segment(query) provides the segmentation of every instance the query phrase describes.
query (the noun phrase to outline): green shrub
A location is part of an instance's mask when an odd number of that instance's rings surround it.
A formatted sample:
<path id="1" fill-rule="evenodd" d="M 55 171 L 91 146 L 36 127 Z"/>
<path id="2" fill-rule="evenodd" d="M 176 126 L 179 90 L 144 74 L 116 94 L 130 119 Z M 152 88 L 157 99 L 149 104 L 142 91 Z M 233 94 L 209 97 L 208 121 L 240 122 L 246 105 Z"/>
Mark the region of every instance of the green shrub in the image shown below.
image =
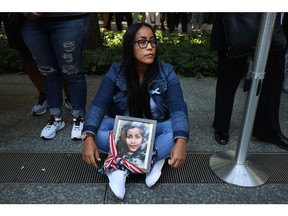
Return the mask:
<path id="1" fill-rule="evenodd" d="M 198 77 L 215 76 L 215 74 L 217 63 L 217 57 L 215 53 L 210 51 L 209 45 L 210 35 L 200 35 L 195 33 L 185 34 L 174 33 L 170 35 L 168 32 L 156 31 L 158 40 L 159 38 L 158 54 L 161 61 L 171 63 L 174 67 L 176 72 L 181 76 Z M 101 75 L 107 72 L 111 63 L 122 59 L 122 40 L 124 32 L 108 31 L 104 29 L 101 29 L 101 33 L 104 40 L 104 48 L 99 48 L 93 51 L 89 50 L 84 51 L 84 68 L 87 74 L 94 74 Z"/>
<path id="2" fill-rule="evenodd" d="M 210 36 L 205 34 L 201 35 L 194 33 L 184 34 L 176 33 L 170 34 L 164 31 L 157 31 L 156 33 L 159 40 L 158 52 L 160 61 L 171 63 L 174 67 L 178 75 L 190 77 L 198 77 L 215 76 L 217 61 L 216 54 L 209 49 L 209 44 Z M 102 48 L 98 48 L 94 50 L 84 50 L 84 56 L 83 63 L 85 72 L 90 75 L 102 75 L 106 73 L 112 63 L 122 59 L 122 44 L 124 31 L 120 32 L 114 31 L 108 31 L 102 27 L 101 33 L 104 43 Z M 0 32 L 0 73 L 18 72 L 21 68 L 21 60 L 18 51 L 10 48 L 7 41 L 6 35 Z"/>
<path id="3" fill-rule="evenodd" d="M 10 48 L 8 43 L 6 35 L 2 32 L 0 30 L 0 73 L 6 73 L 17 72 L 21 70 L 22 68 L 22 64 L 19 52 L 17 50 L 13 49 Z"/>

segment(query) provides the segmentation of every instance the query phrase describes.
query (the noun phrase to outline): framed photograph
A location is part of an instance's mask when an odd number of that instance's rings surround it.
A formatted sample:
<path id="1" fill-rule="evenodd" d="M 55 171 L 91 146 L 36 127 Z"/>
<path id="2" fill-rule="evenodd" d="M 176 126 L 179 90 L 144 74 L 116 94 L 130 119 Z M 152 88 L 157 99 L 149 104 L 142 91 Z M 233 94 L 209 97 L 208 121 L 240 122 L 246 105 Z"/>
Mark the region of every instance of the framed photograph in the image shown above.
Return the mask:
<path id="1" fill-rule="evenodd" d="M 156 125 L 157 121 L 148 119 L 138 118 L 123 116 L 116 115 L 114 129 L 113 127 L 114 141 L 118 151 L 119 156 L 128 161 L 136 165 L 140 168 L 146 173 L 150 172 L 151 164 L 155 135 Z"/>

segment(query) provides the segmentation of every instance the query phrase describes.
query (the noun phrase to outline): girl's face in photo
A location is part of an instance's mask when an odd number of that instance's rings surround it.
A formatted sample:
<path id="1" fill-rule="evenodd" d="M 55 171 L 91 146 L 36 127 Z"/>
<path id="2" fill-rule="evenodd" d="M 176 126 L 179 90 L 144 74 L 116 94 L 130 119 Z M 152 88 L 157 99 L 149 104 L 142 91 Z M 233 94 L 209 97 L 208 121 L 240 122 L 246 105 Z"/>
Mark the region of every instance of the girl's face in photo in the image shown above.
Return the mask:
<path id="1" fill-rule="evenodd" d="M 142 26 L 138 31 L 136 35 L 135 36 L 135 41 L 139 41 L 134 44 L 134 49 L 133 47 L 134 52 L 134 56 L 136 60 L 140 63 L 146 64 L 152 64 L 155 58 L 156 48 L 157 43 L 156 39 L 153 34 L 152 30 L 148 27 L 146 26 Z M 149 41 L 148 45 L 147 42 L 147 41 Z M 146 48 L 145 45 L 145 44 L 147 44 Z"/>
<path id="2" fill-rule="evenodd" d="M 137 150 L 141 145 L 143 138 L 139 128 L 131 128 L 133 129 L 129 129 L 127 132 L 126 138 L 126 142 L 130 152 L 134 152 L 137 151 Z"/>

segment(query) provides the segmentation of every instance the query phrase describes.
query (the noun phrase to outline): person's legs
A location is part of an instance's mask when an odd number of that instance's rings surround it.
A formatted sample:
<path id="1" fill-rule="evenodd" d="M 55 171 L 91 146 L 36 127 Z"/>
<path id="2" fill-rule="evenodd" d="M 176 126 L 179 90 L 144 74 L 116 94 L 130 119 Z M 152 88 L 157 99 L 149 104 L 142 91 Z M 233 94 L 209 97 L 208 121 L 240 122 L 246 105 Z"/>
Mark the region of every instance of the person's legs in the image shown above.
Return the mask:
<path id="1" fill-rule="evenodd" d="M 114 118 L 104 117 L 99 128 L 97 132 L 97 134 L 95 138 L 95 142 L 97 145 L 97 147 L 100 151 L 108 154 L 109 152 L 109 134 L 113 129 L 115 121 L 115 119 Z"/>
<path id="2" fill-rule="evenodd" d="M 46 96 L 48 101 L 51 118 L 48 123 L 44 128 L 41 133 L 40 137 L 44 139 L 51 139 L 55 137 L 57 131 L 61 130 L 65 125 L 64 121 L 62 119 L 62 98 L 61 77 L 58 65 L 54 55 L 54 53 L 50 44 L 50 36 L 48 32 L 44 31 L 40 23 L 34 21 L 24 20 L 23 23 L 21 32 L 24 40 L 31 52 L 33 56 L 44 79 Z"/>
<path id="3" fill-rule="evenodd" d="M 145 12 L 145 22 L 151 25 L 151 13 L 149 12 Z"/>
<path id="4" fill-rule="evenodd" d="M 252 135 L 258 138 L 258 140 L 268 143 L 271 143 L 282 149 L 288 150 L 288 138 L 284 136 L 281 130 L 279 120 L 279 114 L 281 94 L 281 90 L 284 78 L 285 57 L 285 51 L 270 52 L 268 58 L 266 68 L 265 79 L 264 77 L 261 93 L 259 98 L 259 102 L 256 113 Z"/>
<path id="5" fill-rule="evenodd" d="M 117 12 L 115 13 L 116 21 L 116 25 L 117 31 L 122 31 L 122 23 L 124 15 L 125 14 L 121 12 Z"/>
<path id="6" fill-rule="evenodd" d="M 173 33 L 175 29 L 175 27 L 177 20 L 176 22 L 177 13 L 168 13 L 168 18 L 167 16 L 168 22 L 169 33 Z"/>
<path id="7" fill-rule="evenodd" d="M 222 145 L 228 144 L 229 138 L 229 131 L 234 102 L 235 94 L 244 73 L 247 60 L 247 57 L 238 58 L 234 59 L 227 58 L 226 54 L 219 52 L 218 69 L 218 76 L 216 88 L 215 108 L 215 112 L 213 124 L 214 132 L 214 137 L 217 142 Z"/>
<path id="8" fill-rule="evenodd" d="M 21 33 L 25 42 L 29 48 L 33 56 L 44 79 L 45 87 L 45 91 L 49 106 L 50 114 L 53 116 L 62 116 L 62 98 L 61 77 L 58 65 L 57 60 L 54 55 L 54 51 L 52 49 L 50 42 L 50 37 L 49 33 L 44 31 L 39 23 L 34 21 L 24 20 L 23 22 L 22 29 Z"/>
<path id="9" fill-rule="evenodd" d="M 187 22 L 188 14 L 186 12 L 182 12 L 178 14 L 180 14 L 180 16 L 182 29 L 182 33 L 187 33 L 187 24 L 188 20 Z"/>
<path id="10" fill-rule="evenodd" d="M 26 51 L 20 51 L 23 67 L 24 72 L 26 72 L 33 84 L 36 88 L 38 90 L 39 94 L 37 103 L 33 106 L 31 110 L 31 114 L 34 116 L 38 116 L 42 115 L 46 113 L 48 109 L 48 103 L 46 97 L 44 83 L 43 78 L 38 69 L 37 65 L 30 52 L 28 50 Z"/>
<path id="11" fill-rule="evenodd" d="M 148 187 L 151 187 L 157 182 L 161 175 L 161 171 L 163 166 L 165 162 L 165 158 L 169 157 L 172 149 L 173 148 L 175 143 L 174 144 L 173 135 L 172 124 L 170 120 L 166 121 L 157 123 L 155 137 L 155 147 L 157 151 L 157 154 L 156 161 L 152 168 L 150 172 L 146 174 L 145 182 Z"/>
<path id="12" fill-rule="evenodd" d="M 156 12 L 155 15 L 155 25 L 156 29 L 160 26 L 161 22 L 160 24 L 161 16 L 160 12 Z"/>
<path id="13" fill-rule="evenodd" d="M 174 144 L 173 135 L 172 124 L 170 120 L 169 120 L 162 122 L 158 122 L 156 127 L 155 140 L 155 145 L 157 152 L 157 156 L 156 161 L 159 161 L 166 158 L 170 156 L 171 151 L 174 146 L 175 142 Z"/>
<path id="14" fill-rule="evenodd" d="M 105 117 L 102 121 L 100 126 L 97 132 L 97 134 L 95 138 L 95 142 L 99 151 L 103 152 L 107 154 L 109 153 L 109 135 L 111 131 L 112 131 L 114 126 L 115 120 L 114 118 Z M 108 172 L 106 174 L 109 180 L 109 186 L 113 192 L 119 199 L 123 199 L 125 194 L 125 186 L 126 178 L 128 175 L 128 170 L 122 170 L 118 169 L 116 170 L 111 170 Z"/>
<path id="15" fill-rule="evenodd" d="M 138 15 L 139 13 L 138 12 L 134 12 L 133 19 L 133 24 L 136 23 L 138 23 Z"/>
<path id="16" fill-rule="evenodd" d="M 21 35 L 20 31 L 21 15 L 18 13 L 2 13 L 1 16 L 3 19 L 4 26 L 8 41 L 10 47 L 19 51 L 21 57 L 23 70 L 29 77 L 35 87 L 38 91 L 38 95 L 39 94 L 37 103 L 33 106 L 31 110 L 31 114 L 35 116 L 39 116 L 45 114 L 48 109 L 48 104 L 46 98 L 43 78 L 42 77 L 39 71 L 36 63 L 32 56 Z M 14 20 L 15 21 L 11 21 L 11 19 Z"/>
<path id="17" fill-rule="evenodd" d="M 50 24 L 52 30 L 51 39 L 51 43 L 62 75 L 67 81 L 69 94 L 71 98 L 72 109 L 72 115 L 76 118 L 80 116 L 84 117 L 86 103 L 87 87 L 86 81 L 85 74 L 83 70 L 83 55 L 84 43 L 87 31 L 88 23 L 88 17 L 78 19 L 68 20 L 64 22 L 55 22 Z"/>
<path id="18" fill-rule="evenodd" d="M 280 128 L 279 117 L 280 102 L 282 85 L 284 78 L 284 71 L 285 61 L 284 54 L 280 52 L 270 52 L 267 60 L 265 78 L 264 78 L 258 105 L 256 114 L 255 119 L 253 131 L 253 136 L 264 138 L 262 137 L 271 137 L 276 136 L 282 133 Z"/>
<path id="19" fill-rule="evenodd" d="M 125 13 L 126 20 L 127 22 L 127 26 L 130 26 L 133 22 L 132 13 Z"/>
<path id="20" fill-rule="evenodd" d="M 71 100 L 73 121 L 73 127 L 71 133 L 71 139 L 76 140 L 80 140 L 82 131 L 85 111 L 87 92 L 87 85 L 84 71 L 83 70 L 83 56 L 84 42 L 86 37 L 88 26 L 88 16 L 75 19 L 71 20 L 67 20 L 64 22 L 53 22 L 48 24 L 52 30 L 51 39 L 51 43 L 58 62 L 61 73 L 63 77 L 67 80 L 69 95 Z"/>
<path id="21" fill-rule="evenodd" d="M 214 119 L 213 124 L 213 128 L 223 132 L 229 130 L 234 101 L 235 94 L 242 77 L 244 73 L 247 60 L 247 57 L 245 57 L 234 59 L 227 58 L 225 53 L 219 53 L 218 68 L 218 76 L 216 88 L 215 111 Z"/>

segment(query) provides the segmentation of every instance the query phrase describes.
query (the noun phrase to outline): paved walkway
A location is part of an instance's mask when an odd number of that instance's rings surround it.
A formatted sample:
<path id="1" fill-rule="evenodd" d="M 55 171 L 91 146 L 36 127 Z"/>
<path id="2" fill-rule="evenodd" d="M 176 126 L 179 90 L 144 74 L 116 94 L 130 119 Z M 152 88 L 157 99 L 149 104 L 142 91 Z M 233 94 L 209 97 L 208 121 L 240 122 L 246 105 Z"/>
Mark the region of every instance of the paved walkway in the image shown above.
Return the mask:
<path id="1" fill-rule="evenodd" d="M 125 198 L 121 201 L 114 196 L 107 184 L 41 184 L 37 183 L 23 184 L 5 183 L 0 185 L 0 203 L 35 203 L 39 204 L 58 203 L 74 204 L 72 203 L 108 204 L 122 203 L 131 204 L 235 204 L 242 203 L 246 204 L 259 203 L 288 203 L 288 188 L 286 184 L 265 184 L 259 187 L 248 188 L 235 186 L 228 184 L 158 184 L 152 189 L 146 187 L 144 183 L 127 184 Z M 36 101 L 37 92 L 27 75 L 5 74 L 0 76 L 0 152 L 81 152 L 82 141 L 70 141 L 70 132 L 72 125 L 72 120 L 68 111 L 64 109 L 64 117 L 67 126 L 51 141 L 43 141 L 39 136 L 45 122 L 49 117 L 48 113 L 39 117 L 33 117 L 30 113 L 31 107 Z M 185 78 L 181 77 L 180 80 L 188 106 L 191 126 L 190 140 L 187 146 L 188 152 L 211 153 L 236 149 L 239 134 L 241 130 L 241 121 L 246 97 L 240 86 L 236 96 L 230 131 L 231 138 L 227 146 L 222 146 L 216 143 L 213 138 L 213 130 L 211 126 L 213 118 L 216 78 Z M 252 138 L 250 143 L 248 152 L 275 153 L 287 152 L 270 144 L 261 143 Z M 288 94 L 283 93 L 280 112 L 280 119 L 283 132 L 288 137 Z M 98 76 L 88 76 L 88 90 L 87 109 L 94 96 L 102 77 Z"/>

